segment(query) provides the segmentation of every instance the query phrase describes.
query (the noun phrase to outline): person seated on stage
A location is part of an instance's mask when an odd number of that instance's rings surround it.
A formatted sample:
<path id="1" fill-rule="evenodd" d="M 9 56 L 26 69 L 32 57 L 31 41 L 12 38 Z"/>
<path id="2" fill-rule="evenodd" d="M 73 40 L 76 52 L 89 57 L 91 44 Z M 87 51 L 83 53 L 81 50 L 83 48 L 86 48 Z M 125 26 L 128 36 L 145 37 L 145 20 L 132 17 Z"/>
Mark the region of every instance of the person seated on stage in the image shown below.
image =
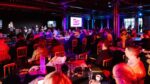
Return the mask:
<path id="1" fill-rule="evenodd" d="M 58 72 L 54 71 L 55 72 L 52 72 L 45 76 L 43 83 L 44 84 L 72 84 L 71 80 L 63 73 L 62 72 Z"/>
<path id="2" fill-rule="evenodd" d="M 129 79 L 131 78 L 126 78 L 126 79 L 123 77 L 121 78 L 121 75 L 125 75 L 129 74 L 127 75 L 134 75 L 131 77 L 136 77 L 136 81 L 135 82 L 140 84 L 144 84 L 144 78 L 146 74 L 145 69 L 145 68 L 142 62 L 139 58 L 139 56 L 138 58 L 140 52 L 140 48 L 137 46 L 128 46 L 127 48 L 126 46 L 125 53 L 125 54 L 128 59 L 127 63 L 125 64 L 118 64 L 114 66 L 113 71 L 114 79 L 116 80 L 117 84 L 134 84 L 132 82 L 128 83 L 126 83 L 126 81 L 124 80 Z M 130 71 L 127 72 L 133 72 L 131 73 L 122 73 L 118 70 L 122 70 L 123 69 L 123 65 L 125 69 L 124 72 L 126 69 Z M 118 74 L 122 74 L 120 75 Z M 122 81 L 123 80 L 125 81 Z"/>
<path id="3" fill-rule="evenodd" d="M 39 41 L 38 45 L 37 43 L 37 48 L 35 49 L 33 53 L 32 58 L 31 58 L 27 61 L 30 63 L 34 61 L 37 63 L 35 64 L 39 64 L 40 62 L 40 56 L 42 56 L 49 57 L 49 53 L 47 48 L 46 47 L 45 42 L 41 40 L 42 41 Z"/>

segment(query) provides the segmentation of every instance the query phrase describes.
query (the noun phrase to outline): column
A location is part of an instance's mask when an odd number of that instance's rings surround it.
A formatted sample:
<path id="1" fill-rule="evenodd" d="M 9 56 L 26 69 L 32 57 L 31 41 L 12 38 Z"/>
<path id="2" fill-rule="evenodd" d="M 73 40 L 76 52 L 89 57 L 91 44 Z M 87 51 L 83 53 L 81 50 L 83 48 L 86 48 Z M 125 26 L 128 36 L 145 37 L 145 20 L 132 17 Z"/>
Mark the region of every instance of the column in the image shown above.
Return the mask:
<path id="1" fill-rule="evenodd" d="M 109 21 L 109 17 L 107 17 L 107 28 L 109 29 L 110 26 Z"/>
<path id="2" fill-rule="evenodd" d="M 64 31 L 67 30 L 68 30 L 68 23 L 69 19 L 68 21 L 68 16 L 64 16 L 63 20 L 62 21 L 62 26 Z"/>
<path id="3" fill-rule="evenodd" d="M 96 28 L 95 27 L 95 21 L 93 17 L 92 19 L 92 29 Z"/>
<path id="4" fill-rule="evenodd" d="M 87 19 L 87 29 L 89 29 L 89 19 Z"/>
<path id="5" fill-rule="evenodd" d="M 117 1 L 114 5 L 114 11 L 113 9 L 114 14 L 113 12 L 114 16 L 113 19 L 114 17 L 114 33 L 116 38 L 120 36 L 120 22 L 119 9 L 119 4 L 118 0 Z"/>
<path id="6" fill-rule="evenodd" d="M 103 20 L 102 17 L 100 23 L 101 21 L 100 25 L 101 23 L 100 28 L 103 29 Z"/>

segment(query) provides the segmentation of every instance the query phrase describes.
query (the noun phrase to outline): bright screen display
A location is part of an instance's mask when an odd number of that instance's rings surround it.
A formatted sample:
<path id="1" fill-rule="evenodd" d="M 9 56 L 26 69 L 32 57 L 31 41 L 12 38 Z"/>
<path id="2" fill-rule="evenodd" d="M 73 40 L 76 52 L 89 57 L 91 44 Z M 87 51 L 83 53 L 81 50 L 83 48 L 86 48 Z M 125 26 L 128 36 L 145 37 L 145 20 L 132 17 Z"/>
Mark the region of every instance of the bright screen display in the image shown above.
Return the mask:
<path id="1" fill-rule="evenodd" d="M 82 18 L 80 17 L 70 17 L 70 26 L 73 27 L 82 27 Z"/>
<path id="2" fill-rule="evenodd" d="M 125 19 L 124 20 L 124 24 L 126 29 L 130 28 L 133 29 L 135 25 L 135 19 L 133 18 L 127 18 Z"/>
<path id="3" fill-rule="evenodd" d="M 0 30 L 2 27 L 2 20 L 0 20 Z"/>
<path id="4" fill-rule="evenodd" d="M 56 27 L 56 21 L 48 21 L 47 23 L 48 27 Z"/>

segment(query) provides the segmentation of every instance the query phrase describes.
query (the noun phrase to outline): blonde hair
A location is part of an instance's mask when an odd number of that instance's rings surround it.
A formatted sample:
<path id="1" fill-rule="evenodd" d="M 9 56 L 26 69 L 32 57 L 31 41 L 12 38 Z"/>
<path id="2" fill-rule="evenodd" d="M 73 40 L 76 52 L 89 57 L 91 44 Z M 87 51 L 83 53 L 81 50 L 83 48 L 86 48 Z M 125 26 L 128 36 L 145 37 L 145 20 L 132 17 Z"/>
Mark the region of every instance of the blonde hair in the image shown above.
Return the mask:
<path id="1" fill-rule="evenodd" d="M 116 84 L 134 84 L 135 83 L 136 84 L 137 80 L 136 76 L 132 69 L 128 66 L 126 65 L 128 64 L 122 63 L 118 64 L 113 67 L 113 76 L 116 82 Z"/>
<path id="2" fill-rule="evenodd" d="M 51 74 L 46 75 L 46 78 L 45 76 L 44 80 L 43 84 L 72 84 L 71 80 L 64 74 L 61 72 L 54 71 L 54 72 L 49 73 Z"/>

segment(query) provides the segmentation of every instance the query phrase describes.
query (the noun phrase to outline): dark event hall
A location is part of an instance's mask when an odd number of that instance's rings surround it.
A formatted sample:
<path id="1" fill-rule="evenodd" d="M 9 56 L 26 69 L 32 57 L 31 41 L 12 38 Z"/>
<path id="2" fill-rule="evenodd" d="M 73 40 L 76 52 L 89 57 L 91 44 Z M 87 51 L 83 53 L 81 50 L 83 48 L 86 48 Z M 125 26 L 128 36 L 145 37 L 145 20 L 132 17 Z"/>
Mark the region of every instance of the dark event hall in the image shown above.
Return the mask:
<path id="1" fill-rule="evenodd" d="M 150 0 L 0 0 L 0 84 L 150 84 Z"/>

